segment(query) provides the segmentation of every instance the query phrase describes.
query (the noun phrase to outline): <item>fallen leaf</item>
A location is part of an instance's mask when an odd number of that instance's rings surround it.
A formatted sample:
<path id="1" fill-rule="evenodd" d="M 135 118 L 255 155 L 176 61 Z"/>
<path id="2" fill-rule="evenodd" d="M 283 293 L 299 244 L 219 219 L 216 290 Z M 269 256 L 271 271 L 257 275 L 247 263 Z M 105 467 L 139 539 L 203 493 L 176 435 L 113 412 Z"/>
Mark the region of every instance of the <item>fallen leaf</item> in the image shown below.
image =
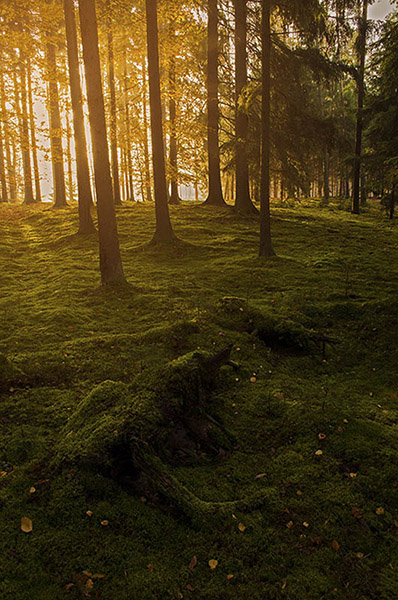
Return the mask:
<path id="1" fill-rule="evenodd" d="M 332 546 L 333 550 L 338 551 L 340 549 L 340 545 L 338 541 L 337 540 L 333 540 L 332 542 Z"/>
<path id="2" fill-rule="evenodd" d="M 394 524 L 397 529 L 398 527 L 398 520 L 394 520 Z"/>
<path id="3" fill-rule="evenodd" d="M 284 590 L 285 589 L 287 585 L 287 581 L 284 581 L 284 582 L 281 589 Z"/>
<path id="4" fill-rule="evenodd" d="M 197 564 L 197 559 L 196 555 L 194 555 L 191 560 L 189 566 L 190 569 L 193 569 Z"/>
<path id="5" fill-rule="evenodd" d="M 91 510 L 87 510 L 86 513 L 86 515 L 90 517 L 93 516 L 93 512 Z"/>
<path id="6" fill-rule="evenodd" d="M 327 434 L 321 433 L 318 434 L 318 439 L 322 441 L 323 440 L 325 440 L 327 436 L 325 435 Z"/>
<path id="7" fill-rule="evenodd" d="M 2 471 L 1 473 L 1 477 L 5 477 L 7 475 L 7 471 Z"/>
<path id="8" fill-rule="evenodd" d="M 193 585 L 187 584 L 186 589 L 192 592 L 194 591 L 194 588 L 191 586 Z"/>
<path id="9" fill-rule="evenodd" d="M 342 421 L 346 424 L 348 424 L 348 420 L 346 419 L 345 419 Z"/>
<path id="10" fill-rule="evenodd" d="M 105 578 L 105 575 L 104 574 L 96 573 L 98 574 L 93 574 L 92 577 L 94 579 L 101 579 Z"/>
<path id="11" fill-rule="evenodd" d="M 238 524 L 238 528 L 240 532 L 244 532 L 246 530 L 246 526 L 241 522 Z"/>
<path id="12" fill-rule="evenodd" d="M 350 478 L 355 478 L 357 477 L 357 473 L 352 472 L 352 473 L 349 474 Z"/>
<path id="13" fill-rule="evenodd" d="M 212 559 L 208 561 L 209 567 L 213 570 L 217 568 L 218 564 L 218 560 Z"/>
<path id="14" fill-rule="evenodd" d="M 250 380 L 251 383 L 255 383 L 257 380 L 257 378 L 255 377 L 251 377 Z"/>
<path id="15" fill-rule="evenodd" d="M 87 590 L 89 590 L 93 589 L 94 583 L 92 579 L 90 578 L 89 578 L 86 583 L 85 586 Z"/>
<path id="16" fill-rule="evenodd" d="M 36 492 L 36 488 L 32 486 L 29 490 L 30 495 L 31 494 L 34 494 Z"/>
<path id="17" fill-rule="evenodd" d="M 359 558 L 363 558 L 364 556 L 365 555 L 361 552 L 359 552 L 355 555 Z"/>
<path id="18" fill-rule="evenodd" d="M 228 574 L 227 576 L 227 580 L 230 580 L 234 578 L 234 575 L 232 574 Z"/>
<path id="19" fill-rule="evenodd" d="M 299 496 L 302 496 L 303 494 L 304 493 L 300 490 L 297 490 L 296 494 Z"/>
<path id="20" fill-rule="evenodd" d="M 303 526 L 307 528 L 309 527 L 309 523 L 307 522 L 303 522 Z"/>
<path id="21" fill-rule="evenodd" d="M 69 583 L 65 585 L 65 590 L 67 591 L 71 589 L 71 588 L 75 586 L 74 585 L 73 583 Z"/>
<path id="22" fill-rule="evenodd" d="M 266 477 L 266 474 L 265 473 L 261 473 L 261 474 L 256 475 L 255 479 L 258 480 L 262 479 Z"/>
<path id="23" fill-rule="evenodd" d="M 101 520 L 101 525 L 105 527 L 109 525 L 109 521 L 107 520 L 103 520 L 102 522 Z"/>
<path id="24" fill-rule="evenodd" d="M 377 515 L 382 515 L 386 512 L 385 511 L 383 507 L 378 507 L 375 512 L 376 512 Z"/>
<path id="25" fill-rule="evenodd" d="M 289 521 L 286 525 L 287 528 L 290 529 L 292 528 L 294 524 L 293 521 Z"/>
<path id="26" fill-rule="evenodd" d="M 33 529 L 33 525 L 32 520 L 28 517 L 22 517 L 21 520 L 21 530 L 26 533 L 30 533 Z"/>
<path id="27" fill-rule="evenodd" d="M 320 456 L 323 455 L 323 451 L 319 449 L 319 451 L 318 449 L 315 453 L 316 456 Z"/>
<path id="28" fill-rule="evenodd" d="M 147 567 L 149 570 L 153 571 L 153 568 L 154 570 L 153 564 L 148 564 Z"/>

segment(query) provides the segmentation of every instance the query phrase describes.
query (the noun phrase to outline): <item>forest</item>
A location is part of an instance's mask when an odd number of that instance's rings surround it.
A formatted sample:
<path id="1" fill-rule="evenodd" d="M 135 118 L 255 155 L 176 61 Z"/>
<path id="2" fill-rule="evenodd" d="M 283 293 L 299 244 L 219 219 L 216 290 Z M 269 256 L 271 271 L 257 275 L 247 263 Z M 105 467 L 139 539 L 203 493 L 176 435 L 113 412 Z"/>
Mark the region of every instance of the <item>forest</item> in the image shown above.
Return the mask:
<path id="1" fill-rule="evenodd" d="M 398 173 L 398 6 L 396 0 L 37 0 L 0 0 L 0 600 L 285 600 L 398 600 L 398 296 L 398 231 L 396 221 Z"/>

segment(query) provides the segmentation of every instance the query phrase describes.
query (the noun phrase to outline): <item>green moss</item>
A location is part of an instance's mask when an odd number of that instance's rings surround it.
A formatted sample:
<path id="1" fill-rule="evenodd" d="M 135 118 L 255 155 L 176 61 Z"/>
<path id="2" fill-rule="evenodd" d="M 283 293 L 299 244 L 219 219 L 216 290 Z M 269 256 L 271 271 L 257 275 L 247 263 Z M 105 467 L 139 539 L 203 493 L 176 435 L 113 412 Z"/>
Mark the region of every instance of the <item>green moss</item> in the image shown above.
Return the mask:
<path id="1" fill-rule="evenodd" d="M 273 207 L 274 245 L 279 257 L 265 263 L 257 260 L 258 233 L 251 220 L 240 219 L 228 211 L 212 211 L 196 206 L 171 207 L 176 233 L 191 244 L 168 251 L 145 246 L 153 230 L 153 206 L 126 206 L 117 211 L 124 269 L 132 287 L 126 290 L 99 290 L 96 236 L 83 239 L 73 235 L 77 227 L 76 206 L 59 213 L 40 207 L 1 206 L 1 352 L 8 358 L 1 361 L 0 446 L 0 505 L 0 597 L 5 600 L 82 598 L 86 594 L 84 570 L 106 575 L 95 581 L 92 596 L 105 600 L 184 598 L 237 600 L 246 596 L 259 600 L 392 599 L 398 596 L 396 577 L 398 508 L 396 491 L 398 400 L 396 329 L 397 323 L 398 230 L 371 210 L 358 219 L 347 213 L 304 202 L 300 207 Z M 155 474 L 175 483 L 174 503 L 159 493 L 136 493 L 95 461 L 112 460 L 103 450 L 146 428 L 158 433 L 152 440 Z M 204 393 L 207 401 L 199 406 L 233 434 L 234 442 L 215 425 L 212 434 L 224 451 L 187 460 L 169 449 L 174 416 L 164 423 L 164 400 L 173 415 L 186 406 L 193 410 Z M 224 367 L 210 394 L 198 384 L 196 351 L 207 357 L 233 343 L 232 359 L 241 366 L 236 373 Z M 295 349 L 304 347 L 314 330 L 340 339 L 342 344 L 328 349 L 326 360 L 310 346 L 304 351 L 286 352 L 281 344 L 259 341 L 261 327 Z M 20 532 L 20 517 L 31 516 L 34 528 L 31 535 Z M 48 458 L 56 454 L 62 469 L 52 470 Z M 217 570 L 209 570 L 208 559 L 218 559 Z M 189 520 L 179 506 L 186 510 L 187 501 L 193 509 Z M 199 562 L 193 570 L 188 567 L 194 554 Z"/>

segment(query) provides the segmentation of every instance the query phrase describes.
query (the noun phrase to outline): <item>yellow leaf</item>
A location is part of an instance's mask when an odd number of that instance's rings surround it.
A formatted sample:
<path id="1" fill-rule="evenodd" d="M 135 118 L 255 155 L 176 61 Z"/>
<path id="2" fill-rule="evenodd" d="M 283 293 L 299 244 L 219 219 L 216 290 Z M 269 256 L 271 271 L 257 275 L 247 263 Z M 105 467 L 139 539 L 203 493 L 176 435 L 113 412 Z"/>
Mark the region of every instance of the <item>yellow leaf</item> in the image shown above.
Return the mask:
<path id="1" fill-rule="evenodd" d="M 289 521 L 286 525 L 287 528 L 290 529 L 292 528 L 294 524 L 293 521 Z"/>
<path id="2" fill-rule="evenodd" d="M 33 525 L 32 520 L 28 517 L 22 517 L 21 520 L 21 530 L 26 533 L 30 533 L 33 529 Z"/>
<path id="3" fill-rule="evenodd" d="M 65 585 L 65 590 L 67 591 L 71 589 L 71 588 L 75 586 L 74 585 L 73 583 L 69 583 Z"/>
<path id="4" fill-rule="evenodd" d="M 90 510 L 87 510 L 86 513 L 87 516 L 91 517 L 93 514 L 94 513 Z"/>
<path id="5" fill-rule="evenodd" d="M 355 555 L 359 558 L 363 558 L 364 556 L 365 555 L 361 552 L 359 552 Z"/>
<path id="6" fill-rule="evenodd" d="M 94 579 L 102 579 L 106 576 L 104 574 L 96 573 L 98 574 L 93 574 L 92 577 Z"/>
<path id="7" fill-rule="evenodd" d="M 323 451 L 321 450 L 317 450 L 315 453 L 316 456 L 321 456 L 323 455 Z"/>
<path id="8" fill-rule="evenodd" d="M 394 524 L 397 529 L 398 527 L 398 520 L 394 520 Z"/>
<path id="9" fill-rule="evenodd" d="M 230 580 L 234 578 L 234 575 L 232 574 L 228 574 L 227 576 L 227 580 Z"/>
<path id="10" fill-rule="evenodd" d="M 36 488 L 32 486 L 29 490 L 30 495 L 31 494 L 34 494 L 36 492 Z"/>
<path id="11" fill-rule="evenodd" d="M 265 473 L 261 473 L 257 475 L 256 475 L 255 479 L 258 480 L 262 479 L 266 477 L 266 474 Z"/>
<path id="12" fill-rule="evenodd" d="M 378 515 L 382 515 L 386 512 L 385 511 L 383 507 L 378 507 L 376 510 L 376 514 Z"/>
<path id="13" fill-rule="evenodd" d="M 344 424 L 348 424 L 348 420 L 346 419 L 343 420 Z"/>
<path id="14" fill-rule="evenodd" d="M 251 383 L 255 383 L 257 380 L 257 378 L 255 377 L 251 377 L 250 380 Z"/>
<path id="15" fill-rule="evenodd" d="M 238 528 L 240 532 L 244 532 L 246 530 L 246 526 L 241 522 L 238 524 Z"/>
<path id="16" fill-rule="evenodd" d="M 81 572 L 89 578 L 92 578 L 92 576 L 91 572 L 90 572 L 86 570 L 85 570 Z"/>
<path id="17" fill-rule="evenodd" d="M 309 527 L 309 523 L 307 522 L 303 522 L 303 526 L 307 528 Z"/>
<path id="18" fill-rule="evenodd" d="M 282 586 L 282 590 L 284 590 L 285 589 L 287 585 L 287 581 L 284 581 L 283 585 Z"/>
<path id="19" fill-rule="evenodd" d="M 107 520 L 103 520 L 102 522 L 101 520 L 101 525 L 106 527 L 107 526 L 109 525 L 109 521 Z"/>
<path id="20" fill-rule="evenodd" d="M 218 564 L 218 560 L 212 559 L 208 561 L 209 567 L 213 570 L 217 568 Z"/>
<path id="21" fill-rule="evenodd" d="M 318 434 L 318 439 L 322 441 L 323 440 L 325 440 L 327 436 L 325 435 L 327 434 L 321 433 Z"/>
<path id="22" fill-rule="evenodd" d="M 2 471 L 1 473 L 1 477 L 5 477 L 7 475 L 7 471 Z"/>
<path id="23" fill-rule="evenodd" d="M 296 492 L 298 496 L 302 496 L 303 492 L 301 490 L 297 490 L 297 492 Z"/>
<path id="24" fill-rule="evenodd" d="M 85 585 L 86 589 L 89 590 L 93 589 L 94 584 L 92 579 L 88 579 Z"/>
<path id="25" fill-rule="evenodd" d="M 333 540 L 332 542 L 332 546 L 333 550 L 338 551 L 340 549 L 340 545 L 338 541 L 337 540 Z"/>
<path id="26" fill-rule="evenodd" d="M 357 473 L 353 473 L 353 472 L 349 474 L 350 478 L 355 478 L 357 477 Z"/>

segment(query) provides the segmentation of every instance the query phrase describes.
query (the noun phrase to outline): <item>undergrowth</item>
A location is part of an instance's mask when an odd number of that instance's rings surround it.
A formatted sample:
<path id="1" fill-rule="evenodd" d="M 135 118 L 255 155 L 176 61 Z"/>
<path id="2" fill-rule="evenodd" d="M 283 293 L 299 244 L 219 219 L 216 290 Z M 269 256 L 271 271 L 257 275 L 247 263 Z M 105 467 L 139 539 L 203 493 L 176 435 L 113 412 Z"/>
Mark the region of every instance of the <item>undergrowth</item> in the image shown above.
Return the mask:
<path id="1" fill-rule="evenodd" d="M 124 206 L 117 210 L 124 269 L 131 287 L 113 291 L 99 289 L 97 236 L 78 237 L 76 208 L 57 212 L 45 207 L 0 206 L 0 250 L 1 272 L 0 411 L 0 598 L 7 600 L 61 600 L 91 597 L 106 600 L 192 599 L 316 600 L 320 599 L 391 600 L 398 598 L 398 481 L 397 401 L 398 237 L 396 227 L 371 209 L 358 218 L 341 210 L 307 204 L 274 208 L 273 233 L 277 257 L 264 262 L 257 259 L 258 224 L 255 218 L 239 218 L 230 211 L 183 205 L 171 208 L 176 234 L 189 244 L 168 249 L 146 246 L 153 230 L 153 206 Z M 152 381 L 165 365 L 194 350 L 217 351 L 233 343 L 232 358 L 239 370 L 224 367 L 213 399 L 226 427 L 236 438 L 234 450 L 171 465 L 173 476 L 201 499 L 216 503 L 248 498 L 272 488 L 274 501 L 254 510 L 232 513 L 215 526 L 195 528 L 177 509 L 155 497 L 138 495 L 107 474 L 72 466 L 60 470 L 51 467 L 54 454 L 75 412 L 103 381 L 121 382 L 109 389 L 126 391 L 137 377 Z M 341 342 L 326 348 L 326 355 L 308 341 L 314 331 Z M 23 534 L 19 524 L 25 515 L 33 521 L 33 532 Z M 272 329 L 275 339 L 260 333 Z"/>

